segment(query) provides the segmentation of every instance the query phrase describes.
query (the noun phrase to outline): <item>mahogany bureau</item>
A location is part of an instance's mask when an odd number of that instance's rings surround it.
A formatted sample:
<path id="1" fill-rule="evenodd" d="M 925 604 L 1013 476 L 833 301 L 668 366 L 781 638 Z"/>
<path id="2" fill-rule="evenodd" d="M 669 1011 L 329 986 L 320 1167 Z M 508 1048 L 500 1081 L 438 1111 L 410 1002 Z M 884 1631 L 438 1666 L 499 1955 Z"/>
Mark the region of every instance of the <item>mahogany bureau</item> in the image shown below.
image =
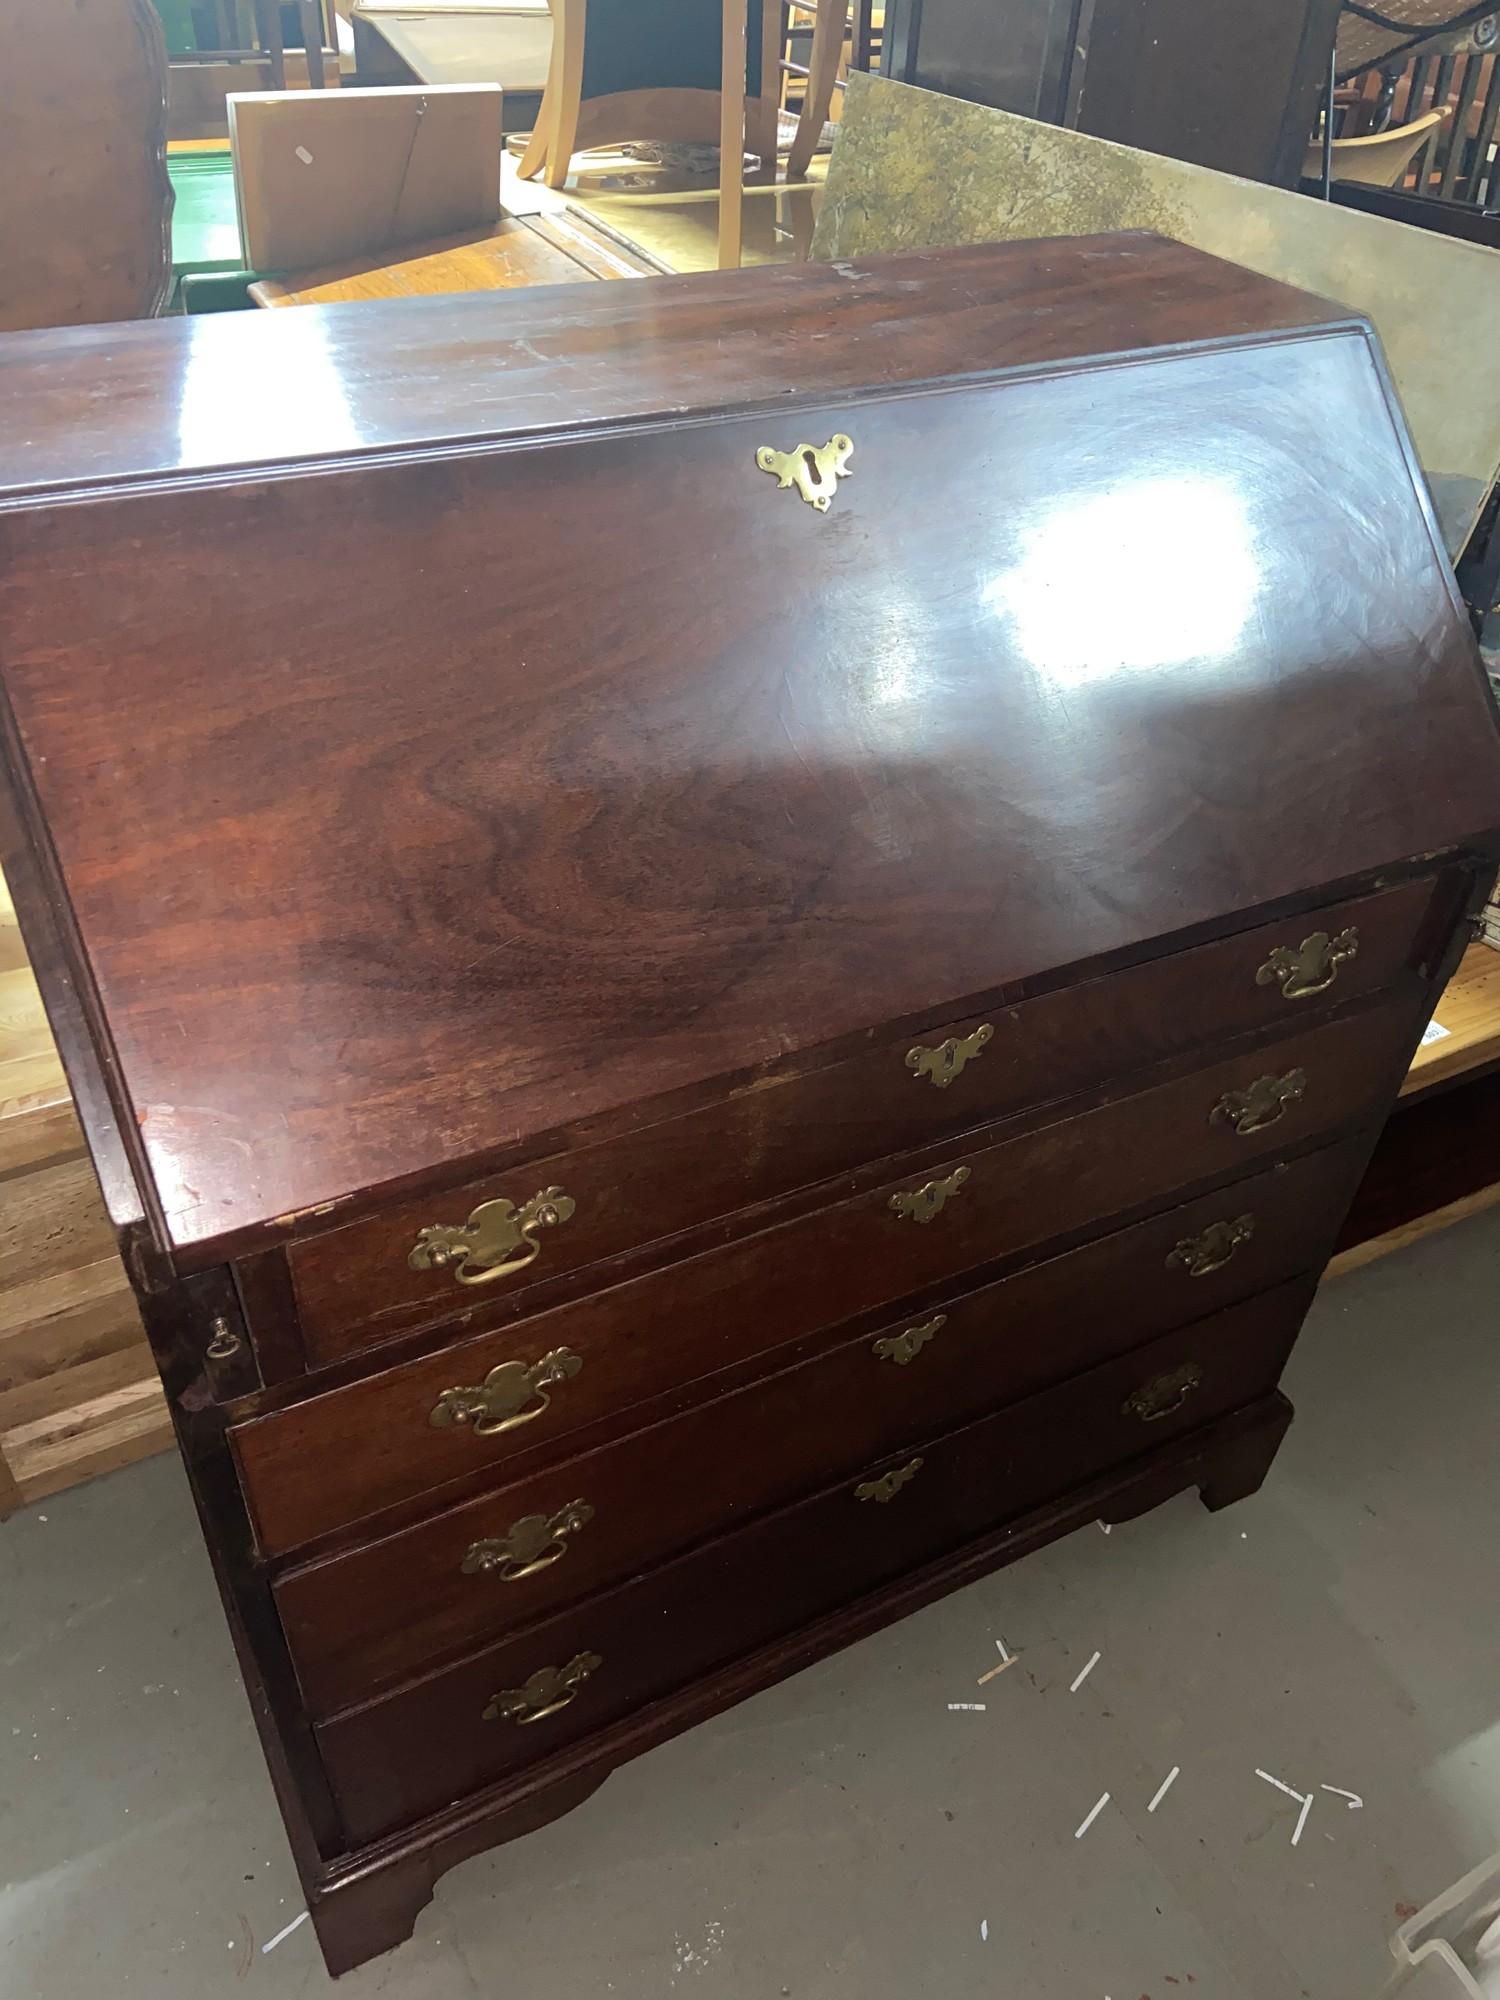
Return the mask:
<path id="1" fill-rule="evenodd" d="M 939 252 L 847 265 L 11 337 L 0 349 L 0 384 L 24 419 L 0 446 L 0 648 L 7 781 L 3 856 L 170 1399 L 267 1755 L 329 1967 L 338 1972 L 407 1935 L 440 1869 L 575 1804 L 622 1760 L 910 1608 L 1092 1519 L 1121 1520 L 1191 1485 L 1217 1507 L 1261 1482 L 1291 1413 L 1276 1384 L 1364 1161 L 1500 855 L 1500 735 L 1372 333 L 1341 310 L 1156 238 L 1129 236 Z"/>

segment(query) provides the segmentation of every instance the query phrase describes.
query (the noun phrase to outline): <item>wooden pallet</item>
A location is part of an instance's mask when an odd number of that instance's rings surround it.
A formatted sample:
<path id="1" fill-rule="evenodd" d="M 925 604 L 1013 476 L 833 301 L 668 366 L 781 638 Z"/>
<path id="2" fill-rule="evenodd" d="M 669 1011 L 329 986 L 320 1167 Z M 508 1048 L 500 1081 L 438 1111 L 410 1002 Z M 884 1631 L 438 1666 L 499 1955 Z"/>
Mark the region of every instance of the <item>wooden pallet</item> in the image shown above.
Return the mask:
<path id="1" fill-rule="evenodd" d="M 15 1507 L 163 1449 L 172 1439 L 166 1405 L 101 1199 L 4 884 L 0 878 L 0 1519 Z"/>

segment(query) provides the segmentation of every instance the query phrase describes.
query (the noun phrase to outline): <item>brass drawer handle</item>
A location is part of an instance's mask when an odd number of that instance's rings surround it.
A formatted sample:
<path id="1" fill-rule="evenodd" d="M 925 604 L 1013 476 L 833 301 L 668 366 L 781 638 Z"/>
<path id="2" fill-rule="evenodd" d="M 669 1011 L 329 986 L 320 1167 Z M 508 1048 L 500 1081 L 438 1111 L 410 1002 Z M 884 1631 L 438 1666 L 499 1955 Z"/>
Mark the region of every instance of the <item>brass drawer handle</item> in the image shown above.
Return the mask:
<path id="1" fill-rule="evenodd" d="M 519 1581 L 547 1569 L 568 1554 L 569 1539 L 594 1517 L 594 1507 L 580 1499 L 568 1504 L 549 1518 L 539 1513 L 519 1518 L 504 1536 L 480 1539 L 470 1545 L 460 1564 L 461 1574 L 496 1574 L 502 1582 Z"/>
<path id="2" fill-rule="evenodd" d="M 1213 1223 L 1198 1235 L 1179 1240 L 1165 1260 L 1168 1268 L 1181 1266 L 1192 1279 L 1209 1275 L 1223 1268 L 1230 1262 L 1238 1248 L 1252 1239 L 1255 1228 L 1254 1215 L 1246 1214 L 1237 1218 Z"/>
<path id="3" fill-rule="evenodd" d="M 896 1335 L 879 1338 L 873 1344 L 872 1351 L 877 1358 L 890 1361 L 901 1367 L 909 1364 L 947 1323 L 947 1314 L 937 1313 L 929 1321 L 906 1328 Z"/>
<path id="4" fill-rule="evenodd" d="M 853 1488 L 855 1498 L 860 1501 L 873 1501 L 879 1504 L 887 1504 L 907 1485 L 912 1481 L 924 1464 L 923 1457 L 917 1456 L 906 1464 L 877 1478 L 861 1482 Z"/>
<path id="5" fill-rule="evenodd" d="M 971 1169 L 961 1165 L 945 1178 L 932 1181 L 917 1189 L 897 1193 L 890 1197 L 888 1207 L 900 1219 L 909 1219 L 925 1225 L 938 1215 L 949 1200 L 955 1196 L 971 1176 Z"/>
<path id="6" fill-rule="evenodd" d="M 1150 1380 L 1134 1392 L 1121 1407 L 1123 1414 L 1147 1423 L 1161 1420 L 1177 1411 L 1202 1384 L 1202 1370 L 1198 1364 L 1189 1362 Z"/>
<path id="7" fill-rule="evenodd" d="M 1284 946 L 1274 949 L 1255 975 L 1257 985 L 1278 984 L 1283 998 L 1289 1000 L 1321 994 L 1333 985 L 1341 965 L 1357 957 L 1359 939 L 1357 927 L 1349 927 L 1334 937 L 1323 931 L 1314 932 L 1295 948 Z"/>
<path id="8" fill-rule="evenodd" d="M 581 1652 L 563 1667 L 545 1667 L 532 1674 L 521 1688 L 502 1691 L 493 1696 L 482 1712 L 484 1721 L 510 1721 L 522 1726 L 541 1721 L 569 1705 L 593 1673 L 603 1664 L 602 1657 L 593 1652 Z"/>
<path id="9" fill-rule="evenodd" d="M 789 452 L 764 445 L 756 450 L 756 463 L 761 470 L 777 476 L 779 489 L 786 490 L 795 485 L 802 498 L 817 511 L 828 512 L 839 479 L 851 476 L 848 460 L 854 448 L 852 439 L 847 434 L 835 434 L 827 444 L 816 448 L 802 442 Z"/>
<path id="10" fill-rule="evenodd" d="M 910 1049 L 905 1058 L 905 1066 L 919 1079 L 927 1076 L 937 1089 L 946 1089 L 961 1073 L 969 1061 L 975 1059 L 993 1038 L 994 1030 L 992 1024 L 983 1024 L 966 1037 L 960 1039 L 951 1037 L 934 1047 L 919 1045 Z"/>
<path id="11" fill-rule="evenodd" d="M 1269 1127 L 1281 1119 L 1290 1105 L 1300 1102 L 1305 1094 L 1308 1079 L 1302 1069 L 1293 1069 L 1281 1076 L 1266 1074 L 1256 1079 L 1244 1089 L 1225 1093 L 1210 1112 L 1210 1124 L 1230 1124 L 1237 1135 L 1249 1135 Z"/>
<path id="12" fill-rule="evenodd" d="M 479 1436 L 496 1436 L 538 1418 L 550 1405 L 547 1388 L 579 1374 L 584 1361 L 565 1347 L 550 1351 L 535 1363 L 513 1360 L 494 1367 L 479 1386 L 451 1388 L 442 1392 L 428 1419 L 434 1427 L 468 1425 Z"/>
<path id="13" fill-rule="evenodd" d="M 507 1198 L 488 1201 L 475 1208 L 464 1225 L 432 1225 L 422 1228 L 406 1262 L 414 1270 L 452 1269 L 459 1284 L 480 1286 L 510 1275 L 529 1265 L 540 1254 L 539 1230 L 563 1224 L 575 1213 L 575 1202 L 556 1186 L 540 1190 L 518 1209 Z"/>

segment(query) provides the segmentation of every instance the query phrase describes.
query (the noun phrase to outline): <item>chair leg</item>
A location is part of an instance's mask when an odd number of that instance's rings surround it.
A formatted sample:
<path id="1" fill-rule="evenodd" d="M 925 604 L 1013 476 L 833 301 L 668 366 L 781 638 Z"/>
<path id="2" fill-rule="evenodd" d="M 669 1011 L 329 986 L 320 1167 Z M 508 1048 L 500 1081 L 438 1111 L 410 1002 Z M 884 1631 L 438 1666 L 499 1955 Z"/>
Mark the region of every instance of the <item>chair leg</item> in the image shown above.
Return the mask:
<path id="1" fill-rule="evenodd" d="M 555 106 L 546 139 L 548 154 L 545 178 L 546 186 L 559 190 L 566 182 L 575 146 L 580 113 L 586 22 L 587 0 L 551 0 L 554 20 L 554 58 L 558 83 Z M 549 90 L 553 70 L 549 63 Z"/>
<path id="2" fill-rule="evenodd" d="M 522 154 L 518 169 L 519 177 L 530 180 L 541 172 L 548 162 L 556 120 L 557 105 L 562 87 L 562 59 L 563 31 L 558 0 L 549 0 L 552 22 L 552 39 L 546 83 L 533 132 Z"/>
<path id="3" fill-rule="evenodd" d="M 740 268 L 742 253 L 745 115 L 747 72 L 746 47 L 748 0 L 724 0 L 722 35 L 718 268 Z"/>
<path id="4" fill-rule="evenodd" d="M 303 33 L 304 48 L 307 62 L 309 87 L 319 89 L 325 88 L 323 55 L 326 24 L 324 20 L 322 0 L 298 0 L 298 13 Z"/>
<path id="5" fill-rule="evenodd" d="M 826 122 L 836 81 L 848 22 L 849 0 L 819 0 L 812 38 L 803 107 L 787 161 L 786 179 L 802 179 L 806 174 Z"/>

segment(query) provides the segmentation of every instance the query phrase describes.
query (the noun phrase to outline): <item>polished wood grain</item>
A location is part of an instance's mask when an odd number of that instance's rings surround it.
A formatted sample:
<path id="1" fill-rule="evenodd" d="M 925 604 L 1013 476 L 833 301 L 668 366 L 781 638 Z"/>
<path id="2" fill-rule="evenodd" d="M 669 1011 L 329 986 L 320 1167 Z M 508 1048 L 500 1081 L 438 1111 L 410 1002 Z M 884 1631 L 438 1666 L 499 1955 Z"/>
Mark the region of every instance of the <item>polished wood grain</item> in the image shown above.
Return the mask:
<path id="1" fill-rule="evenodd" d="M 227 467 L 293 462 L 647 419 L 681 409 L 685 382 L 703 411 L 786 401 L 789 381 L 806 401 L 1030 364 L 1310 327 L 1345 317 L 1339 309 L 1227 263 L 1142 234 L 920 253 L 828 266 L 664 278 L 643 298 L 617 287 L 435 301 L 329 313 L 317 322 L 226 314 L 133 327 L 55 331 L 0 342 L 0 395 L 29 412 L 28 425 L 0 432 L 0 505 L 16 493 Z M 310 354 L 317 357 L 318 394 L 263 399 L 252 426 L 242 417 L 245 379 L 301 380 Z"/>
<path id="2" fill-rule="evenodd" d="M 167 65 L 160 24 L 149 0 L 13 0 L 0 11 L 0 75 L 7 79 L 0 128 L 0 329 L 60 327 L 149 316 L 162 308 L 169 281 L 169 224 L 173 197 L 165 166 Z"/>
<path id="3" fill-rule="evenodd" d="M 518 1163 L 499 1176 L 383 1208 L 378 1216 L 292 1245 L 288 1261 L 310 1358 L 327 1361 L 445 1317 L 536 1309 L 558 1275 L 651 1243 L 890 1153 L 933 1143 L 1039 1101 L 1083 1090 L 1247 1030 L 1310 1025 L 1326 1008 L 1394 984 L 1414 997 L 1434 888 L 1425 877 L 1372 897 L 1357 898 L 1012 1005 L 897 1038 L 826 1069 L 767 1075 L 686 1116 L 644 1127 L 603 1145 Z M 480 1203 L 504 1197 L 518 1205 L 555 1183 L 577 1203 L 566 1225 L 546 1232 L 541 1253 L 524 1271 L 482 1287 L 459 1286 L 451 1270 L 412 1270 L 407 1258 L 420 1230 L 436 1221 L 461 1222 Z M 1277 983 L 1258 976 L 1278 947 L 1353 929 L 1358 955 L 1335 967 L 1326 991 L 1288 1000 Z M 938 1084 L 919 1059 L 988 1031 L 976 1053 Z"/>
<path id="4" fill-rule="evenodd" d="M 1229 1310 L 989 1418 L 924 1445 L 918 1474 L 887 1503 L 861 1499 L 849 1480 L 554 1618 L 390 1696 L 321 1724 L 317 1735 L 346 1828 L 354 1840 L 370 1840 L 601 1726 L 878 1585 L 1186 1429 L 1249 1403 L 1272 1388 L 1312 1289 L 1304 1281 Z M 521 1685 L 539 1668 L 563 1665 L 583 1651 L 603 1660 L 567 1708 L 533 1726 L 482 1722 L 482 1711 L 494 1693 Z M 1180 1405 L 1147 1424 L 1127 1408 L 1134 1392 L 1189 1363 L 1201 1372 L 1201 1383 Z M 864 1470 L 871 1479 L 896 1468 L 877 1463 Z"/>
<path id="5" fill-rule="evenodd" d="M 5 519 L 4 673 L 30 781 L 49 820 L 170 1244 L 187 1268 L 365 1191 L 464 1169 L 504 1136 L 542 1138 L 585 1118 L 634 1120 L 647 1103 L 980 1000 L 1075 964 L 1469 838 L 1493 810 L 1500 759 L 1470 640 L 1460 631 L 1363 337 L 1351 334 L 1110 370 L 1108 481 L 1090 425 L 1103 391 L 1088 371 L 834 409 L 528 450 L 16 513 Z M 757 468 L 757 447 L 856 432 L 857 470 L 824 518 Z M 1108 638 L 1081 637 L 1066 593 L 1078 534 L 1130 535 L 1133 558 L 1111 583 Z M 201 578 L 228 541 L 237 560 L 216 601 L 240 606 L 237 643 L 183 701 Z M 800 579 L 786 631 L 764 616 L 763 576 Z M 164 556 L 146 577 L 121 543 L 119 507 Z M 617 530 L 642 485 L 655 496 L 647 541 Z M 1339 760 L 1325 754 L 1358 690 L 1367 720 Z M 1361 563 L 1391 576 L 1380 597 L 1354 588 L 1352 521 Z M 965 468 L 977 453 L 994 467 L 976 513 Z M 331 611 L 327 580 L 349 573 L 362 585 Z M 107 812 L 94 775 L 110 758 Z"/>
<path id="6" fill-rule="evenodd" d="M 452 1651 L 515 1629 L 750 1516 L 930 1434 L 1074 1375 L 1183 1323 L 1206 1316 L 1322 1263 L 1369 1150 L 1362 1139 L 1274 1169 L 972 1292 L 943 1298 L 726 1397 L 518 1479 L 397 1534 L 282 1575 L 274 1592 L 304 1692 L 314 1713 L 362 1696 Z M 567 1553 L 527 1577 L 464 1572 L 464 1558 L 474 1543 L 504 1535 L 529 1515 L 551 1519 L 581 1499 L 593 1517 L 558 1543 Z M 1253 1233 L 1216 1269 L 1192 1276 L 1176 1249 L 1214 1226 L 1247 1219 Z"/>
<path id="7" fill-rule="evenodd" d="M 1192 1483 L 1216 1506 L 1254 1490 L 1289 1417 L 1273 1386 L 1352 1177 L 1500 857 L 1494 717 L 1379 356 L 1359 321 L 1171 246 L 1129 238 L 988 249 L 761 276 L 332 308 L 0 342 L 0 380 L 29 411 L 0 447 L 0 852 L 161 1373 L 309 1907 L 335 1970 L 400 1937 L 442 1867 L 574 1804 L 618 1762 L 837 1645 L 1086 1519 L 1121 1520 Z M 384 1226 L 463 1221 L 447 1203 L 559 1158 L 584 1192 L 572 1250 L 516 1291 L 413 1286 Z M 528 1611 L 468 1622 L 445 1593 L 452 1514 L 550 1501 L 563 1474 L 596 1474 L 604 1500 Z M 496 1439 L 429 1422 L 435 1402 L 548 1335 L 571 1346 L 545 1415 Z M 598 1642 L 619 1662 L 519 1754 L 470 1705 L 551 1665 L 539 1638 Z M 1259 967 L 1357 905 L 1362 945 L 1327 992 L 1287 1001 Z M 759 470 L 759 451 L 855 440 L 827 513 Z M 1223 1093 L 1296 1068 L 1307 1082 L 1278 1124 L 1242 1137 L 1212 1114 Z M 1193 1279 L 1175 1257 L 1183 1207 L 1200 1226 L 1262 1217 L 1222 1272 Z M 997 1031 L 940 1093 L 905 1058 L 971 1023 Z M 296 1563 L 258 1549 L 241 1472 Z M 242 382 L 276 377 L 295 390 L 246 416 Z"/>
<path id="8" fill-rule="evenodd" d="M 234 1428 L 231 1434 L 261 1548 L 283 1550 L 440 1484 L 493 1466 L 652 1395 L 679 1389 L 727 1363 L 883 1305 L 1142 1204 L 1164 1205 L 1177 1189 L 1243 1172 L 1284 1150 L 1369 1117 L 1393 1093 L 1421 1019 L 1409 1002 L 1392 1002 L 1273 1042 L 1086 1113 L 1007 1139 L 1003 1127 L 973 1135 L 942 1157 L 883 1163 L 885 1178 L 866 1191 L 729 1246 L 625 1284 Z M 479 1384 L 492 1367 L 516 1359 L 531 1364 L 563 1348 L 583 1362 L 520 1427 L 485 1437 L 467 1425 L 434 1426 L 427 1419 L 445 1388 Z M 1221 1099 L 1261 1076 L 1303 1075 L 1306 1092 L 1270 1124 L 1243 1134 L 1213 1115 Z M 896 1212 L 895 1204 L 940 1181 L 957 1188 L 941 1212 L 923 1224 Z"/>

